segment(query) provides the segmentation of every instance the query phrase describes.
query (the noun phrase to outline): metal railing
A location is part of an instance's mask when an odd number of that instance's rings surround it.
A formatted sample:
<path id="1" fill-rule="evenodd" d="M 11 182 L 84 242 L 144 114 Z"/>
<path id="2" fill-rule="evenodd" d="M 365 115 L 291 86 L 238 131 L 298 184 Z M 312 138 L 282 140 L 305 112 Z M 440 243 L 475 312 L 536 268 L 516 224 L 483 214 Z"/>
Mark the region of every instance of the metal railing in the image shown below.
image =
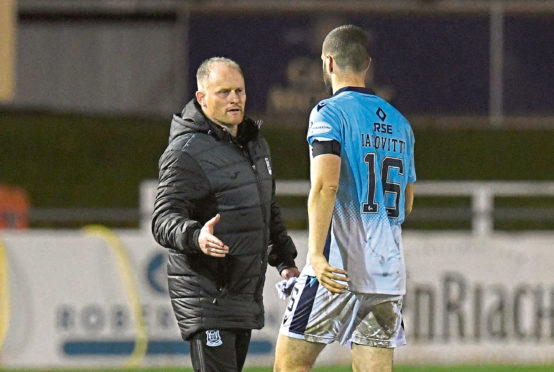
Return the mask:
<path id="1" fill-rule="evenodd" d="M 554 223 L 554 181 L 418 181 L 415 186 L 415 207 L 407 222 L 449 221 L 457 223 L 464 222 L 469 225 L 473 235 L 487 235 L 495 231 L 495 221 L 525 221 L 532 231 L 535 224 L 545 222 Z M 156 194 L 157 180 L 144 180 L 140 186 L 140 200 L 138 208 L 31 208 L 28 212 L 28 221 L 31 226 L 64 227 L 74 227 L 92 223 L 98 223 L 115 226 L 139 226 L 144 229 L 150 229 L 150 222 Z M 309 192 L 310 185 L 308 180 L 277 180 L 276 193 L 280 199 L 287 199 L 285 203 L 280 201 L 284 221 L 303 221 L 303 225 L 307 225 L 307 214 L 305 201 Z M 519 203 L 512 205 L 511 198 L 537 198 L 540 197 L 548 198 L 550 202 L 529 204 Z M 439 206 L 422 202 L 425 198 L 435 199 L 448 198 Z M 467 198 L 467 202 L 462 204 L 450 201 L 457 198 Z M 498 198 L 510 198 L 509 203 L 497 203 Z M 302 202 L 288 203 L 292 199 L 302 198 Z M 444 229 L 442 226 L 430 229 Z"/>
<path id="2" fill-rule="evenodd" d="M 494 223 L 495 217 L 512 218 L 510 219 L 521 218 L 528 220 L 554 220 L 554 210 L 550 208 L 500 208 L 495 211 L 495 197 L 534 197 L 543 196 L 554 197 L 554 182 L 542 181 L 494 181 L 490 182 L 482 181 L 418 181 L 415 186 L 415 197 L 470 197 L 471 209 L 468 214 L 464 208 L 457 207 L 445 208 L 425 208 L 420 212 L 415 209 L 414 215 L 409 217 L 422 220 L 427 219 L 450 219 L 457 220 L 470 218 L 472 233 L 478 235 L 486 235 L 494 232 Z M 309 181 L 281 181 L 277 182 L 276 194 L 284 196 L 307 196 L 309 191 Z"/>
<path id="3" fill-rule="evenodd" d="M 495 218 L 514 219 L 519 218 L 531 221 L 543 220 L 548 221 L 554 221 L 554 208 L 535 208 L 529 207 L 505 208 L 495 208 L 495 197 L 537 197 L 541 196 L 554 197 L 554 182 L 546 181 L 495 181 L 491 182 L 481 181 L 418 181 L 415 186 L 416 206 L 410 219 L 421 220 L 435 220 L 439 219 L 462 220 L 470 220 L 472 233 L 478 235 L 485 235 L 493 233 Z M 141 225 L 145 228 L 149 228 L 151 213 L 155 198 L 156 180 L 145 180 L 141 185 L 140 191 L 141 197 L 141 214 L 143 218 Z M 418 197 L 470 197 L 470 209 L 454 206 L 443 208 L 417 207 L 417 201 Z M 286 197 L 307 197 L 310 186 L 309 180 L 278 180 L 276 186 L 276 195 Z M 288 209 L 297 218 L 306 218 L 305 207 L 295 209 L 301 213 L 294 213 L 294 209 Z M 287 208 L 282 208 L 285 220 Z"/>

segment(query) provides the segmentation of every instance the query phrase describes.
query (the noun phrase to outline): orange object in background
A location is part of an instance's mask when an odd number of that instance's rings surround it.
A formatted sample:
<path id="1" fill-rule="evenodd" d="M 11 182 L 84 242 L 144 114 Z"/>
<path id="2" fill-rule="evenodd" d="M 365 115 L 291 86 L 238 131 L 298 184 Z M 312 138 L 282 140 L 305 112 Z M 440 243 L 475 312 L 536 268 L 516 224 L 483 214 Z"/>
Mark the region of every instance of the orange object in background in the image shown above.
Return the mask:
<path id="1" fill-rule="evenodd" d="M 0 229 L 12 228 L 15 229 L 24 229 L 28 227 L 28 212 L 30 205 L 29 198 L 25 190 L 18 187 L 7 185 L 0 185 Z"/>

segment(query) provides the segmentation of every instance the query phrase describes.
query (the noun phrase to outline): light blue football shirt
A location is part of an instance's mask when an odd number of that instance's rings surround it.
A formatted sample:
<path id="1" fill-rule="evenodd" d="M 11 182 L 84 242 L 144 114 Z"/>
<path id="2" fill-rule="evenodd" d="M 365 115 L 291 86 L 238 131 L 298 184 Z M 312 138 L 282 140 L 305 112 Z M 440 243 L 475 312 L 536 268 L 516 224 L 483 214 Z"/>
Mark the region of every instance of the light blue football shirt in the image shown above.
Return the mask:
<path id="1" fill-rule="evenodd" d="M 350 279 L 349 290 L 362 293 L 405 294 L 405 269 L 401 236 L 401 225 L 404 220 L 405 190 L 407 184 L 415 182 L 416 178 L 414 162 L 414 136 L 408 121 L 391 105 L 366 88 L 346 87 L 336 92 L 331 98 L 321 101 L 311 112 L 307 138 L 312 156 L 311 148 L 314 141 L 338 141 L 341 145 L 341 165 L 339 186 L 331 223 L 330 232 L 325 249 L 330 265 L 347 270 Z M 307 267 L 309 276 L 311 267 L 308 262 Z"/>

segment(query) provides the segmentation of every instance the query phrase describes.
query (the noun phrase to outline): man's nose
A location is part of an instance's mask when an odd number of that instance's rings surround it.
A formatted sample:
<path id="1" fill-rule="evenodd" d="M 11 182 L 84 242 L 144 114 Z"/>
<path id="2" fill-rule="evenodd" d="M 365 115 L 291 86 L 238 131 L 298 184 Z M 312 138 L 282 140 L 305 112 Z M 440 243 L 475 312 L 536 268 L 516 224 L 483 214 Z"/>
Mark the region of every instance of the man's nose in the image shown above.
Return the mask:
<path id="1" fill-rule="evenodd" d="M 239 92 L 235 91 L 231 91 L 229 95 L 230 101 L 233 103 L 240 102 L 241 100 L 241 96 Z"/>

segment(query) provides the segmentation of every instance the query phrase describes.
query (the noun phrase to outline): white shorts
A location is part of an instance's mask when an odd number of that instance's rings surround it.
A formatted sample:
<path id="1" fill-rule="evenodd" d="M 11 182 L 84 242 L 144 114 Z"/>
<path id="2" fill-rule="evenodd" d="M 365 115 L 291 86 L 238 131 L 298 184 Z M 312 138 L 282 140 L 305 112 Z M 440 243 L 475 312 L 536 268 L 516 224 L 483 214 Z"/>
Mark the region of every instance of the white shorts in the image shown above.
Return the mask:
<path id="1" fill-rule="evenodd" d="M 402 306 L 402 296 L 396 295 L 356 293 L 349 291 L 339 294 L 333 294 L 317 282 L 317 277 L 302 274 L 296 283 L 283 318 L 280 333 L 286 336 L 311 342 L 329 344 L 338 340 L 341 344 L 349 343 L 384 348 L 394 348 L 406 344 L 401 312 Z"/>

